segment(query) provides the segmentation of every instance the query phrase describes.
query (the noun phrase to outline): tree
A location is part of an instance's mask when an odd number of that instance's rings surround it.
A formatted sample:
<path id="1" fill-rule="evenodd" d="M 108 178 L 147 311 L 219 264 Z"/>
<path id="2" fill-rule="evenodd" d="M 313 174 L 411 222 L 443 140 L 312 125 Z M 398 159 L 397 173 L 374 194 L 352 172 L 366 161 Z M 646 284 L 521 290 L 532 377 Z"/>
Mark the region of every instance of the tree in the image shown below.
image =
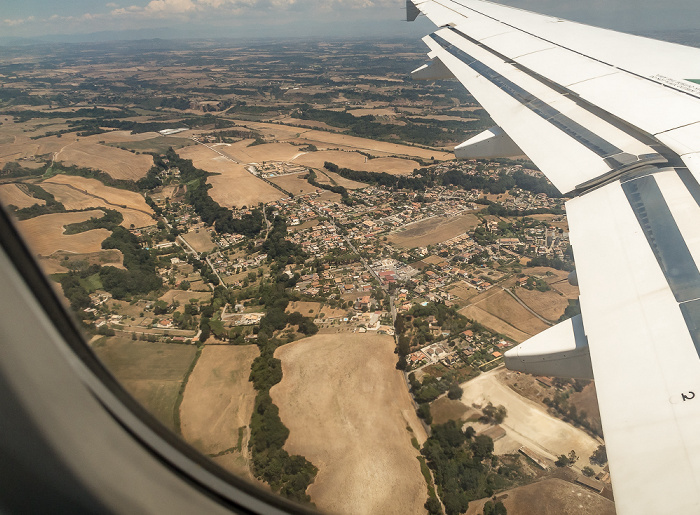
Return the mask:
<path id="1" fill-rule="evenodd" d="M 448 391 L 448 398 L 452 400 L 455 400 L 460 399 L 463 393 L 463 389 L 457 383 L 453 383 L 450 387 Z"/>
<path id="2" fill-rule="evenodd" d="M 427 402 L 419 405 L 417 412 L 417 415 L 422 419 L 429 425 L 432 423 L 432 417 L 429 404 Z"/>
<path id="3" fill-rule="evenodd" d="M 603 466 L 608 462 L 606 449 L 604 445 L 599 445 L 598 447 L 590 457 L 589 459 L 591 463 L 601 466 Z"/>
<path id="4" fill-rule="evenodd" d="M 442 505 L 436 497 L 431 496 L 427 500 L 424 505 L 425 509 L 427 510 L 429 515 L 443 515 Z"/>
<path id="5" fill-rule="evenodd" d="M 558 467 L 565 467 L 570 465 L 570 463 L 569 459 L 566 455 L 562 454 L 563 455 L 559 455 L 557 461 L 556 459 L 555 465 Z"/>
<path id="6" fill-rule="evenodd" d="M 582 473 L 586 476 L 588 477 L 592 477 L 595 473 L 593 469 L 592 468 L 588 466 L 584 466 L 582 469 Z"/>
<path id="7" fill-rule="evenodd" d="M 497 501 L 496 503 L 490 500 L 485 503 L 483 510 L 483 515 L 507 515 L 507 511 L 505 507 L 501 501 Z"/>

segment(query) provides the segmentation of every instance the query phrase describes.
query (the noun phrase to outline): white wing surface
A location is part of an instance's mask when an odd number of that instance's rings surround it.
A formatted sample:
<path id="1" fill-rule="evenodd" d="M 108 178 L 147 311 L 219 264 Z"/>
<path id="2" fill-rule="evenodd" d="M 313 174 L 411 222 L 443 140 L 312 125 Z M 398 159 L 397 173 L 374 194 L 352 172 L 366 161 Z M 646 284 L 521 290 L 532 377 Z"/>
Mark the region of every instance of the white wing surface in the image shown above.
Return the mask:
<path id="1" fill-rule="evenodd" d="M 540 373 L 594 375 L 609 458 L 617 511 L 621 514 L 700 513 L 700 223 L 700 50 L 597 28 L 479 0 L 407 0 L 408 19 L 422 12 L 440 28 L 424 39 L 432 62 L 414 71 L 415 78 L 432 79 L 456 76 L 500 126 L 456 147 L 457 157 L 475 157 L 520 149 L 532 159 L 561 192 L 573 197 L 566 205 L 580 291 L 581 318 L 549 330 L 505 354 L 508 367 Z"/>

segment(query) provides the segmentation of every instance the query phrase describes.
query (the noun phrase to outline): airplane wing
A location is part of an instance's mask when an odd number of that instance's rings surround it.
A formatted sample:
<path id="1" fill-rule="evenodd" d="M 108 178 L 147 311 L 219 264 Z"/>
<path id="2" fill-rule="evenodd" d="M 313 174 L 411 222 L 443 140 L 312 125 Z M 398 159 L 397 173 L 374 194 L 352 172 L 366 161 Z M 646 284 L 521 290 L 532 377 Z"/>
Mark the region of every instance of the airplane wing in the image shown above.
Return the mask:
<path id="1" fill-rule="evenodd" d="M 406 0 L 409 22 L 422 12 L 440 28 L 423 39 L 429 48 L 429 63 L 412 72 L 415 79 L 457 78 L 499 125 L 455 147 L 456 157 L 471 158 L 527 154 L 560 191 L 572 197 L 566 204 L 580 294 L 581 316 L 546 331 L 506 353 L 506 365 L 519 371 L 576 377 L 595 376 L 617 510 L 619 514 L 700 513 L 700 223 L 700 50 L 588 26 L 479 0 Z"/>

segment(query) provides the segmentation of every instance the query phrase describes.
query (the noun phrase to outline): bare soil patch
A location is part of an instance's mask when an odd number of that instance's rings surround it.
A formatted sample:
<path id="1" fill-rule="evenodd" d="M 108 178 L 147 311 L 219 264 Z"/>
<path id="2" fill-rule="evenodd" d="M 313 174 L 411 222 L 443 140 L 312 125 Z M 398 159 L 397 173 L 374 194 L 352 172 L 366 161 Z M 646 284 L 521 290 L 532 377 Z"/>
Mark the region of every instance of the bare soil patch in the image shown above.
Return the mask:
<path id="1" fill-rule="evenodd" d="M 583 388 L 582 392 L 575 392 L 569 396 L 569 404 L 575 406 L 578 413 L 585 412 L 589 421 L 598 432 L 602 434 L 602 429 L 601 420 L 595 387 L 595 383 L 591 382 Z"/>
<path id="2" fill-rule="evenodd" d="M 153 164 L 152 156 L 144 154 L 136 154 L 110 146 L 87 142 L 81 140 L 62 149 L 55 157 L 56 161 L 87 168 L 102 170 L 115 179 L 137 180 L 145 176 L 147 172 Z"/>
<path id="3" fill-rule="evenodd" d="M 206 345 L 188 381 L 180 408 L 181 425 L 183 437 L 203 453 L 215 454 L 238 447 L 239 440 L 239 428 L 245 428 L 240 450 L 232 451 L 244 456 L 247 454 L 248 427 L 253 409 L 256 392 L 249 378 L 252 361 L 259 355 L 258 346 Z"/>
<path id="4" fill-rule="evenodd" d="M 615 507 L 613 502 L 584 487 L 559 479 L 547 479 L 542 481 L 503 492 L 496 496 L 505 506 L 509 515 L 530 515 L 534 513 L 541 515 L 616 515 Z M 488 499 L 482 499 L 477 501 L 470 502 L 466 515 L 482 515 L 483 507 Z"/>
<path id="5" fill-rule="evenodd" d="M 280 410 L 280 417 L 291 432 L 284 448 L 289 452 L 303 455 L 320 469 L 308 492 L 319 510 L 335 513 L 421 513 L 426 497 L 426 485 L 416 458 L 417 452 L 410 442 L 413 435 L 422 443 L 426 436 L 416 416 L 402 374 L 395 369 L 394 340 L 389 336 L 352 333 L 340 335 L 318 335 L 279 347 L 274 355 L 282 361 L 283 380 L 271 389 L 271 396 Z"/>
<path id="6" fill-rule="evenodd" d="M 400 247 L 409 248 L 431 245 L 445 241 L 464 233 L 479 225 L 479 220 L 474 214 L 465 214 L 452 217 L 434 217 L 411 224 L 405 228 L 388 236 L 388 240 Z"/>
<path id="7" fill-rule="evenodd" d="M 97 229 L 71 235 L 64 234 L 64 226 L 69 224 L 82 222 L 92 217 L 101 217 L 105 214 L 100 210 L 79 212 L 48 214 L 17 222 L 20 231 L 34 252 L 41 256 L 48 256 L 60 250 L 81 254 L 101 251 L 101 242 L 111 234 L 107 229 Z"/>
<path id="8" fill-rule="evenodd" d="M 496 405 L 503 405 L 507 410 L 507 416 L 501 425 L 506 431 L 508 437 L 516 442 L 513 448 L 504 451 L 513 452 L 520 446 L 524 445 L 534 450 L 546 458 L 553 461 L 561 454 L 567 454 L 573 449 L 581 459 L 572 468 L 578 470 L 589 463 L 587 459 L 597 448 L 600 442 L 580 429 L 574 427 L 549 414 L 543 406 L 526 398 L 521 396 L 502 382 L 499 375 L 511 373 L 502 367 L 483 374 L 461 385 L 464 391 L 461 401 L 467 406 L 484 406 L 488 401 Z"/>
<path id="9" fill-rule="evenodd" d="M 23 190 L 21 185 L 17 184 L 4 184 L 0 186 L 0 202 L 5 206 L 13 205 L 20 209 L 37 204 L 44 205 L 46 200 L 35 198 L 29 195 Z"/>
<path id="10" fill-rule="evenodd" d="M 139 341 L 118 337 L 112 337 L 93 347 L 97 355 L 105 365 L 137 400 L 167 426 L 174 430 L 174 411 L 181 384 L 195 356 L 196 347 L 192 345 L 154 343 Z"/>

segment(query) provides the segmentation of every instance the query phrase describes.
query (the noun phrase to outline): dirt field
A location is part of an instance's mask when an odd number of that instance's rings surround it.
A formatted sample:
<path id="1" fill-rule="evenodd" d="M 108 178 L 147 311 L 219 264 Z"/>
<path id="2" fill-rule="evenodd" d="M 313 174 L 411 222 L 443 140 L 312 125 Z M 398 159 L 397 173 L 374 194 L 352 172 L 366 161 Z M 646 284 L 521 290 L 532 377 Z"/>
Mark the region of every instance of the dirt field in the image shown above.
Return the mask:
<path id="1" fill-rule="evenodd" d="M 208 182 L 213 186 L 209 193 L 213 200 L 226 207 L 239 207 L 256 205 L 260 202 L 268 202 L 276 200 L 285 196 L 283 193 L 247 172 L 243 165 L 235 163 L 202 145 L 198 145 L 181 149 L 179 154 L 182 158 L 191 159 L 196 167 L 219 174 L 208 178 Z"/>
<path id="2" fill-rule="evenodd" d="M 450 420 L 465 420 L 468 412 L 472 410 L 459 401 L 450 399 L 446 397 L 441 397 L 430 404 L 430 411 L 433 418 L 433 424 L 442 424 Z"/>
<path id="3" fill-rule="evenodd" d="M 188 381 L 180 408 L 181 425 L 183 438 L 205 454 L 215 454 L 236 447 L 239 440 L 239 428 L 245 427 L 244 436 L 239 454 L 246 454 L 249 434 L 248 428 L 256 394 L 253 384 L 248 380 L 253 359 L 259 355 L 259 348 L 254 345 L 239 346 L 223 345 L 206 345 Z"/>
<path id="4" fill-rule="evenodd" d="M 300 195 L 309 193 L 320 189 L 314 186 L 312 186 L 304 177 L 308 174 L 304 173 L 297 174 L 292 174 L 271 178 L 270 181 L 287 191 L 295 195 Z"/>
<path id="5" fill-rule="evenodd" d="M 469 408 L 473 403 L 484 405 L 489 401 L 496 405 L 503 405 L 507 410 L 507 417 L 501 425 L 507 432 L 507 437 L 498 441 L 497 451 L 504 453 L 513 452 L 523 445 L 527 446 L 551 460 L 562 454 L 567 454 L 573 449 L 581 458 L 573 468 L 578 469 L 589 464 L 587 458 L 598 448 L 599 442 L 584 432 L 548 414 L 542 406 L 519 395 L 499 380 L 499 374 L 509 373 L 504 368 L 498 368 L 480 375 L 468 382 L 460 384 L 464 391 L 461 401 Z M 506 438 L 514 444 L 509 448 L 504 448 L 503 443 Z"/>
<path id="6" fill-rule="evenodd" d="M 459 281 L 447 290 L 453 298 L 452 300 L 457 303 L 460 307 L 465 305 L 470 299 L 478 295 L 478 290 L 472 287 L 466 285 L 465 281 Z"/>
<path id="7" fill-rule="evenodd" d="M 0 202 L 5 206 L 13 205 L 20 209 L 37 204 L 44 205 L 45 201 L 41 199 L 34 198 L 23 191 L 21 186 L 17 184 L 4 184 L 0 186 Z"/>
<path id="8" fill-rule="evenodd" d="M 180 236 L 199 253 L 204 252 L 208 252 L 217 247 L 216 245 L 212 240 L 210 234 L 210 229 L 202 228 L 198 230 L 190 230 L 185 234 Z"/>
<path id="9" fill-rule="evenodd" d="M 453 217 L 434 217 L 414 223 L 408 225 L 404 228 L 388 236 L 389 241 L 401 247 L 408 248 L 412 248 L 434 244 L 442 242 L 464 233 L 479 225 L 479 220 L 474 214 L 466 214 Z"/>
<path id="10" fill-rule="evenodd" d="M 541 515 L 615 515 L 616 511 L 613 502 L 584 487 L 567 482 L 560 479 L 548 479 L 543 481 L 506 491 L 497 495 L 498 499 L 502 501 L 507 510 L 508 515 L 530 515 L 534 513 Z M 466 515 L 481 515 L 483 511 L 483 506 L 488 499 L 470 502 Z"/>
<path id="11" fill-rule="evenodd" d="M 551 321 L 556 321 L 561 316 L 568 305 L 568 299 L 557 292 L 552 290 L 542 292 L 535 290 L 530 290 L 523 288 L 516 288 L 515 293 L 528 307 L 543 317 Z"/>
<path id="12" fill-rule="evenodd" d="M 288 313 L 298 312 L 306 317 L 310 317 L 314 318 L 320 311 L 321 307 L 321 303 L 317 302 L 292 301 L 288 305 L 286 309 L 287 314 Z"/>
<path id="13" fill-rule="evenodd" d="M 94 351 L 107 367 L 121 382 L 131 394 L 169 428 L 174 429 L 174 409 L 181 384 L 196 352 L 196 346 L 176 344 L 152 343 L 111 336 L 103 345 L 94 345 Z"/>
<path id="14" fill-rule="evenodd" d="M 422 512 L 426 496 L 426 485 L 416 458 L 417 452 L 410 442 L 412 434 L 422 443 L 426 436 L 416 416 L 402 374 L 395 369 L 394 341 L 390 336 L 344 333 L 341 338 L 336 335 L 316 335 L 278 348 L 274 356 L 282 360 L 283 380 L 271 389 L 271 396 L 280 410 L 280 417 L 291 432 L 284 448 L 289 452 L 301 454 L 319 468 L 319 473 L 308 491 L 312 500 L 320 510 L 335 513 L 393 513 L 400 514 Z M 414 433 L 407 431 L 409 425 Z"/>
<path id="15" fill-rule="evenodd" d="M 56 154 L 55 161 L 87 168 L 102 170 L 115 179 L 137 180 L 144 177 L 153 164 L 152 156 L 144 154 L 136 154 L 113 147 L 81 140 L 63 148 Z"/>
<path id="16" fill-rule="evenodd" d="M 324 162 L 331 162 L 342 168 L 374 172 L 384 172 L 396 175 L 404 175 L 409 174 L 415 169 L 420 167 L 419 163 L 411 160 L 389 157 L 379 157 L 374 159 L 370 159 L 363 155 L 357 152 L 353 152 L 333 150 L 323 151 L 309 152 L 299 156 L 293 162 L 316 168 L 323 168 Z"/>
<path id="17" fill-rule="evenodd" d="M 72 235 L 63 234 L 65 225 L 84 221 L 92 217 L 101 217 L 104 213 L 98 210 L 80 212 L 48 214 L 17 222 L 20 231 L 34 252 L 41 256 L 47 256 L 60 250 L 67 251 L 79 254 L 97 252 L 101 250 L 101 242 L 111 234 L 107 229 L 96 229 Z"/>
<path id="18" fill-rule="evenodd" d="M 189 303 L 189 299 L 196 299 L 202 302 L 209 302 L 212 296 L 211 292 L 200 292 L 177 290 L 170 290 L 163 295 L 158 299 L 166 301 L 169 305 L 176 299 L 183 307 L 185 303 Z"/>

